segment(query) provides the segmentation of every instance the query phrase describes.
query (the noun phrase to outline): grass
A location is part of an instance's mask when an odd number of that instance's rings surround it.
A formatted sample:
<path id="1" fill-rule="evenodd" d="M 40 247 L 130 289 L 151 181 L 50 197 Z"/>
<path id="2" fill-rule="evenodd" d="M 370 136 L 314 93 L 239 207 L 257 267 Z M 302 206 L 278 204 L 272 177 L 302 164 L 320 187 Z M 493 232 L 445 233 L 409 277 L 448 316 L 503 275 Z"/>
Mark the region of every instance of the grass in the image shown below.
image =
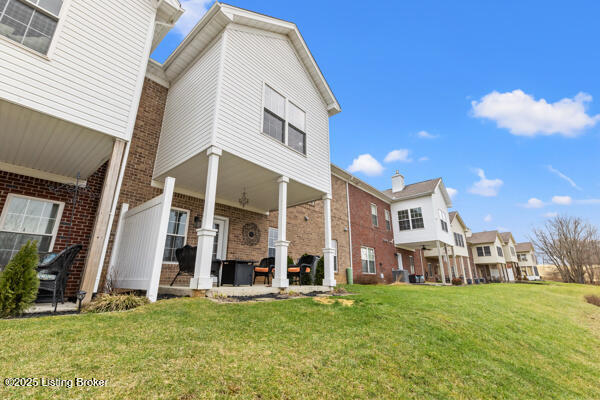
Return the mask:
<path id="1" fill-rule="evenodd" d="M 309 298 L 263 303 L 217 304 L 205 299 L 180 299 L 166 300 L 125 312 L 0 321 L 0 369 L 3 377 L 26 377 L 108 379 L 107 387 L 85 388 L 6 388 L 0 383 L 0 398 L 179 399 L 242 398 L 252 399 L 457 398 L 600 398 L 600 308 L 584 302 L 584 295 L 600 294 L 600 288 L 581 285 L 550 284 L 546 285 L 497 284 L 465 287 L 383 286 L 351 286 L 353 305 L 321 304 Z"/>

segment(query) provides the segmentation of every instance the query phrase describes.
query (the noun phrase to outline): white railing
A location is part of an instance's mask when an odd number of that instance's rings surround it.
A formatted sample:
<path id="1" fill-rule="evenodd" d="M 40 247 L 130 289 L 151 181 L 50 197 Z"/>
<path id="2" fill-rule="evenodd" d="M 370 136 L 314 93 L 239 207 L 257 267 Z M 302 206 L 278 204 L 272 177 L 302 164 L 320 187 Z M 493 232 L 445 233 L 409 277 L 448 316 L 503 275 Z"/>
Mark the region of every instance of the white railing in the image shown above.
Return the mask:
<path id="1" fill-rule="evenodd" d="M 120 214 L 110 261 L 107 276 L 115 288 L 146 290 L 146 295 L 150 301 L 156 301 L 160 278 L 170 210 L 172 201 L 175 178 L 168 177 L 165 181 L 163 194 L 154 198 L 139 206 L 129 210 L 128 204 L 124 203 Z"/>

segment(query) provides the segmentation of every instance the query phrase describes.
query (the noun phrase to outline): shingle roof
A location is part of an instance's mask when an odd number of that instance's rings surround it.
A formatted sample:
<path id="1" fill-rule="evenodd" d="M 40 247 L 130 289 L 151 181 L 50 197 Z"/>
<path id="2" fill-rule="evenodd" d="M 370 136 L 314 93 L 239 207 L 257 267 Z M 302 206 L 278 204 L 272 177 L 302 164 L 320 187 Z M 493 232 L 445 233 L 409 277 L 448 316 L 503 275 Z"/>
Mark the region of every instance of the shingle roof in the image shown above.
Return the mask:
<path id="1" fill-rule="evenodd" d="M 504 244 L 507 244 L 512 236 L 512 233 L 510 232 L 501 232 L 500 235 Z"/>
<path id="2" fill-rule="evenodd" d="M 520 243 L 517 243 L 516 246 L 516 251 L 519 252 L 526 252 L 531 251 L 533 250 L 533 246 L 531 242 L 524 242 Z"/>
<path id="3" fill-rule="evenodd" d="M 495 231 L 488 231 L 473 233 L 471 237 L 467 239 L 468 243 L 475 244 L 489 243 L 493 243 L 495 241 L 497 234 L 498 236 L 498 231 L 494 230 Z"/>
<path id="4" fill-rule="evenodd" d="M 450 213 L 449 211 L 450 221 L 451 222 L 453 222 L 454 219 L 458 213 L 455 211 L 451 211 Z"/>
<path id="5" fill-rule="evenodd" d="M 390 189 L 383 191 L 384 194 L 388 196 L 393 200 L 397 200 L 418 197 L 427 195 L 432 194 L 437 186 L 441 180 L 441 178 L 437 178 L 425 181 L 411 184 L 405 186 L 403 190 L 395 193 Z"/>

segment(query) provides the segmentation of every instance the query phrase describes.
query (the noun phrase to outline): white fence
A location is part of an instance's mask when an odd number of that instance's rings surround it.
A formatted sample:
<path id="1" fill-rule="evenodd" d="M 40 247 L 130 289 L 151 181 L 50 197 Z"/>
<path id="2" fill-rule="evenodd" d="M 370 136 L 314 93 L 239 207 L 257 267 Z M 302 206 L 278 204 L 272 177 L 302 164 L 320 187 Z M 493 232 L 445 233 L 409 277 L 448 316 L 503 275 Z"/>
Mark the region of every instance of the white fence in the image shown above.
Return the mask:
<path id="1" fill-rule="evenodd" d="M 173 194 L 175 178 L 167 177 L 162 194 L 129 211 L 128 204 L 123 203 L 119 219 L 109 266 L 108 273 L 114 287 L 127 289 L 146 290 L 146 294 L 150 301 L 156 301 L 158 290 L 168 223 Z"/>

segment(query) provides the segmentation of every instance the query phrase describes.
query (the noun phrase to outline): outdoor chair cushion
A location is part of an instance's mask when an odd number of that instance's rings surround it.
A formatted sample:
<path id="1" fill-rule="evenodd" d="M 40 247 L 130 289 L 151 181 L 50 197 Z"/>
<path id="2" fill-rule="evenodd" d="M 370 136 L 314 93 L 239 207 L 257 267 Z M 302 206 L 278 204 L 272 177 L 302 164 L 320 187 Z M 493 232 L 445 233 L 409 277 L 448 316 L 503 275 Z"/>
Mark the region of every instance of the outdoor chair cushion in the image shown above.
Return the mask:
<path id="1" fill-rule="evenodd" d="M 52 281 L 56 279 L 56 274 L 52 274 L 47 272 L 47 271 L 42 270 L 37 273 L 37 276 L 39 280 L 43 280 Z"/>
<path id="2" fill-rule="evenodd" d="M 265 273 L 269 272 L 269 268 L 263 267 L 255 267 L 254 270 L 256 272 L 260 272 Z"/>
<path id="3" fill-rule="evenodd" d="M 288 268 L 288 272 L 290 272 L 295 273 L 300 272 L 300 267 L 291 267 L 293 268 Z M 310 268 L 307 267 L 305 271 L 307 273 L 311 272 L 310 271 Z"/>

